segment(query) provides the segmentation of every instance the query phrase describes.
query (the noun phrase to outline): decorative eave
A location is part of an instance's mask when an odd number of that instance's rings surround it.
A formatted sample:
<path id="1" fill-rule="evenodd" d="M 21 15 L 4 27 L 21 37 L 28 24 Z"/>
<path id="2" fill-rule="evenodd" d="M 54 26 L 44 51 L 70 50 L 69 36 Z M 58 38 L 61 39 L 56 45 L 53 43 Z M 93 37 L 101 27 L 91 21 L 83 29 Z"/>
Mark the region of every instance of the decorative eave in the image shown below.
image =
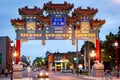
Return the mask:
<path id="1" fill-rule="evenodd" d="M 17 18 L 19 19 L 11 19 L 12 26 L 13 25 L 24 26 L 24 21 L 25 20 L 21 19 Z"/>
<path id="2" fill-rule="evenodd" d="M 76 9 L 73 10 L 75 11 L 71 14 L 75 15 L 73 14 L 82 15 L 95 15 L 98 11 L 98 9 L 94 9 L 94 8 L 87 7 L 87 9 L 83 9 L 80 7 Z"/>
<path id="3" fill-rule="evenodd" d="M 74 23 L 80 20 L 80 18 L 78 17 L 72 17 L 68 16 L 67 19 L 67 23 L 69 24 L 70 23 Z"/>
<path id="4" fill-rule="evenodd" d="M 34 8 L 28 8 L 28 6 L 25 6 L 25 7 L 21 9 L 19 8 L 18 10 L 20 15 L 24 14 L 25 15 L 38 15 L 43 13 L 43 9 L 37 8 L 35 5 Z"/>
<path id="5" fill-rule="evenodd" d="M 71 10 L 74 6 L 74 4 L 69 4 L 71 3 L 64 2 L 64 4 L 54 4 L 51 2 L 44 4 L 44 9 L 47 10 Z"/>
<path id="6" fill-rule="evenodd" d="M 23 29 L 24 27 L 24 20 L 22 19 L 17 18 L 19 19 L 11 19 L 11 22 L 15 29 L 15 30 L 19 29 Z"/>
<path id="7" fill-rule="evenodd" d="M 37 20 L 42 22 L 46 24 L 49 24 L 50 26 L 51 21 L 49 17 L 41 16 L 37 16 L 36 19 Z"/>
<path id="8" fill-rule="evenodd" d="M 92 29 L 95 28 L 99 30 L 101 27 L 105 22 L 105 20 L 101 20 L 95 19 L 96 20 L 92 20 L 91 25 L 92 25 Z"/>

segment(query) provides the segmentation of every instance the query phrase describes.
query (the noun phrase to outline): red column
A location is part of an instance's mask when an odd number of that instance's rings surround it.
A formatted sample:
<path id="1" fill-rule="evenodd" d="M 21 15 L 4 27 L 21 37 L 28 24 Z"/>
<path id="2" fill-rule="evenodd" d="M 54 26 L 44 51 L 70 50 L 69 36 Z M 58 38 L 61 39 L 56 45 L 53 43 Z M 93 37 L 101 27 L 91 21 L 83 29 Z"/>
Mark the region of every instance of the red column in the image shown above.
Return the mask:
<path id="1" fill-rule="evenodd" d="M 20 40 L 16 40 L 16 54 L 17 54 L 16 59 L 16 63 L 17 65 L 20 60 L 20 46 L 21 48 Z"/>
<path id="2" fill-rule="evenodd" d="M 96 39 L 96 60 L 100 62 L 100 43 L 99 39 Z"/>

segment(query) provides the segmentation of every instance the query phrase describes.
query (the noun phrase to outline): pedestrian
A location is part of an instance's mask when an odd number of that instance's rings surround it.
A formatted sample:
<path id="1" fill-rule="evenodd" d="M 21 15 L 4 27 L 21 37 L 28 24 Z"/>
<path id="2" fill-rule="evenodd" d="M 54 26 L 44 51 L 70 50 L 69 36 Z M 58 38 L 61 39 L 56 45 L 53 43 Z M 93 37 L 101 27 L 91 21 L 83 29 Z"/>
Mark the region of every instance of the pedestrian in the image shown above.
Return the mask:
<path id="1" fill-rule="evenodd" d="M 81 75 L 82 71 L 83 70 L 79 70 L 79 74 Z"/>
<path id="2" fill-rule="evenodd" d="M 105 69 L 105 80 L 107 80 L 111 79 L 112 80 L 111 72 L 108 68 L 106 71 Z"/>
<path id="3" fill-rule="evenodd" d="M 8 75 L 8 70 L 6 68 L 5 72 L 6 78 Z"/>
<path id="4" fill-rule="evenodd" d="M 2 75 L 4 75 L 4 69 L 2 69 Z"/>

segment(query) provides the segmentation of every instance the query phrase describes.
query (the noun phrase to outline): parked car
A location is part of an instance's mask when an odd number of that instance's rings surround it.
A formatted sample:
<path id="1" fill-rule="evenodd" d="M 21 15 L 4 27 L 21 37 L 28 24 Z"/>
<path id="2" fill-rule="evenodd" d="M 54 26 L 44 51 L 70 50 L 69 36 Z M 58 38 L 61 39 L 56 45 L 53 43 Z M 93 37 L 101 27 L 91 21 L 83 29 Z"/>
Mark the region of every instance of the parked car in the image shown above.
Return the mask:
<path id="1" fill-rule="evenodd" d="M 68 68 L 67 69 L 63 69 L 59 72 L 68 73 L 72 73 L 72 70 Z"/>
<path id="2" fill-rule="evenodd" d="M 45 70 L 40 70 L 38 73 L 38 78 L 48 78 L 49 77 L 49 73 Z"/>

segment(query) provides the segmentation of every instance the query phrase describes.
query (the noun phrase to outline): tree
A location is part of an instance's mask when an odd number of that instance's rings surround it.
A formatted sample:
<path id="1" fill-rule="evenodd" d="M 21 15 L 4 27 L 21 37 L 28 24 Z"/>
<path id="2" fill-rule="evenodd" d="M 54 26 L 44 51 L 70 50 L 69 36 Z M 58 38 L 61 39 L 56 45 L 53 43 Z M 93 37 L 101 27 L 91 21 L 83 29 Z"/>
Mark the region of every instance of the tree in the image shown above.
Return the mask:
<path id="1" fill-rule="evenodd" d="M 110 35 L 106 35 L 106 40 L 102 41 L 101 42 L 101 59 L 102 59 L 104 63 L 105 69 L 109 69 L 111 67 L 109 66 L 114 66 L 115 64 L 115 58 L 116 60 L 115 55 L 114 46 L 113 45 L 116 38 L 116 34 L 115 36 L 111 31 L 109 34 Z"/>
<path id="2" fill-rule="evenodd" d="M 30 65 L 28 59 L 27 61 L 27 57 L 24 55 L 22 55 L 21 58 L 21 62 L 25 63 L 25 65 L 26 63 L 28 67 Z M 23 66 L 25 66 L 24 64 Z"/>
<path id="3" fill-rule="evenodd" d="M 87 41 L 86 41 L 82 47 L 80 53 L 83 54 L 84 54 L 86 50 L 86 56 L 88 61 L 88 56 L 90 52 L 90 51 L 95 50 L 95 46 L 93 42 Z"/>
<path id="4" fill-rule="evenodd" d="M 118 60 L 120 64 L 120 56 L 119 58 L 120 54 L 119 55 L 120 51 L 120 25 L 119 28 L 118 32 L 116 36 L 117 36 L 117 40 L 119 45 L 118 52 Z"/>
<path id="5" fill-rule="evenodd" d="M 35 61 L 34 59 L 32 65 L 36 67 L 40 67 L 45 65 L 44 58 L 40 57 L 36 57 Z"/>

